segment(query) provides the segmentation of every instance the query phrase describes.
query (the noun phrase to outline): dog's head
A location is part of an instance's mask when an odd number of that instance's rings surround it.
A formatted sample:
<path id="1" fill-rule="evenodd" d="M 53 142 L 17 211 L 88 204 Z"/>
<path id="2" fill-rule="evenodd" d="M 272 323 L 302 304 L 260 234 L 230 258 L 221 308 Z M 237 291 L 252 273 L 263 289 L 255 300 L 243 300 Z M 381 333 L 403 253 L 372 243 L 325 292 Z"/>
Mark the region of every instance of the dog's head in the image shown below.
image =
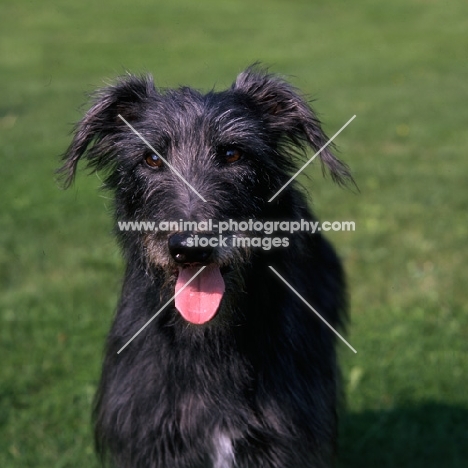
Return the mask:
<path id="1" fill-rule="evenodd" d="M 106 172 L 106 186 L 115 192 L 117 222 L 175 222 L 180 221 L 293 219 L 298 216 L 298 205 L 305 205 L 291 183 L 271 204 L 269 199 L 284 186 L 293 172 L 295 156 L 309 147 L 316 151 L 322 148 L 328 141 L 317 118 L 303 97 L 289 83 L 254 66 L 239 75 L 231 88 L 225 91 L 202 94 L 190 88 L 161 91 L 155 88 L 151 77 L 128 76 L 96 94 L 94 104 L 75 129 L 73 140 L 64 157 L 64 163 L 60 170 L 66 187 L 72 183 L 80 158 L 86 158 L 89 168 Z M 246 260 L 252 250 L 248 247 L 198 246 L 190 245 L 197 231 L 183 232 L 175 227 L 165 231 L 120 231 L 119 235 L 126 251 L 163 270 L 174 272 L 178 279 L 176 288 L 184 286 L 196 271 L 192 266 L 207 265 L 206 271 L 199 274 L 198 286 L 222 295 L 225 273 L 219 271 Z M 336 181 L 345 182 L 351 179 L 346 166 L 333 156 L 328 146 L 320 152 L 320 159 Z M 225 233 L 226 238 L 245 237 L 245 233 L 232 229 Z M 211 240 L 214 234 L 211 229 L 207 236 Z"/>

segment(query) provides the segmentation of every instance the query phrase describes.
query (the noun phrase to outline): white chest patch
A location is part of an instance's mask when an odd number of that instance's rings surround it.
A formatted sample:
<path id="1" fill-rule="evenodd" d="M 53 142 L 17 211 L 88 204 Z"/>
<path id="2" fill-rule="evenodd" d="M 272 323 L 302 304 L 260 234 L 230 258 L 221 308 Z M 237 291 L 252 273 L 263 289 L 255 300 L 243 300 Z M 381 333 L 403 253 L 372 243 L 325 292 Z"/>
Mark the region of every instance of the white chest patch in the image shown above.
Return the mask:
<path id="1" fill-rule="evenodd" d="M 232 442 L 230 437 L 224 433 L 220 432 L 216 432 L 213 438 L 213 448 L 214 448 L 212 457 L 213 461 L 213 468 L 235 468 L 235 458 L 233 446 Z"/>

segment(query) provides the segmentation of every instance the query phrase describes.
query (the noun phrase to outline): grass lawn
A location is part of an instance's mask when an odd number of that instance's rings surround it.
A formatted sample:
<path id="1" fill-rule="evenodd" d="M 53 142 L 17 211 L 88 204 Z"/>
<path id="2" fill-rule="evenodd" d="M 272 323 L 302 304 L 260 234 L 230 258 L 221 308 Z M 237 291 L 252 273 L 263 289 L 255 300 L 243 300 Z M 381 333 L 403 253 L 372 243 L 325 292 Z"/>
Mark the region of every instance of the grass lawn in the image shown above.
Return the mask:
<path id="1" fill-rule="evenodd" d="M 71 125 L 81 117 L 86 93 L 125 72 L 151 72 L 159 86 L 193 85 L 205 89 L 226 87 L 245 66 L 259 60 L 283 74 L 311 96 L 330 136 L 354 114 L 358 117 L 336 140 L 341 156 L 352 168 L 360 193 L 346 191 L 321 178 L 318 165 L 312 163 L 303 181 L 311 191 L 314 206 L 322 220 L 355 220 L 355 233 L 328 233 L 343 259 L 349 276 L 352 307 L 348 339 L 359 352 L 355 355 L 345 346 L 340 346 L 347 403 L 340 434 L 340 467 L 456 468 L 468 466 L 468 255 L 468 4 L 465 0 L 325 1 L 203 1 L 41 1 L 1 0 L 0 17 L 0 466 L 5 468 L 96 467 L 90 424 L 90 407 L 99 372 L 103 344 L 119 294 L 122 260 L 112 237 L 109 194 L 98 191 L 99 177 L 80 174 L 73 188 L 64 193 L 56 185 L 53 172 L 70 140 Z"/>

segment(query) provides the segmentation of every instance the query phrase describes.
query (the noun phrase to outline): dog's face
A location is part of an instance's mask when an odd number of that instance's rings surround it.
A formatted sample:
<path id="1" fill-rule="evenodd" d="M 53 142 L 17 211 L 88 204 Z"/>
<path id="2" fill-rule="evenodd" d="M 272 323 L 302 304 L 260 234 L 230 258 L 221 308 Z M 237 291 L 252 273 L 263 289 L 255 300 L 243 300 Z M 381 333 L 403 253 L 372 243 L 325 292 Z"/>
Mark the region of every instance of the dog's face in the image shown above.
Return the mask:
<path id="1" fill-rule="evenodd" d="M 151 78 L 130 76 L 99 92 L 94 105 L 78 125 L 61 170 L 68 185 L 73 179 L 78 161 L 83 155 L 93 169 L 107 171 L 106 186 L 115 192 L 117 221 L 187 221 L 269 219 L 283 215 L 291 216 L 291 205 L 296 202 L 295 191 L 290 187 L 271 204 L 267 200 L 287 182 L 294 166 L 292 155 L 308 146 L 318 151 L 327 141 L 318 120 L 302 97 L 287 82 L 252 68 L 240 74 L 230 90 L 202 94 L 190 88 L 183 88 L 161 92 L 155 88 Z M 207 266 L 197 279 L 199 290 L 208 294 L 198 296 L 209 311 L 204 315 L 190 312 L 189 300 L 182 294 L 178 307 L 186 319 L 199 324 L 212 318 L 224 292 L 227 270 L 244 262 L 251 255 L 248 247 L 233 247 L 231 242 L 215 247 L 206 246 L 201 248 L 190 245 L 196 230 L 185 232 L 173 228 L 169 231 L 127 231 L 119 233 L 125 250 L 177 279 L 176 290 L 182 288 L 197 271 L 194 267 Z M 329 169 L 333 178 L 339 181 L 349 177 L 345 166 L 326 149 L 319 154 L 322 161 Z M 223 235 L 228 240 L 246 234 L 231 229 Z"/>

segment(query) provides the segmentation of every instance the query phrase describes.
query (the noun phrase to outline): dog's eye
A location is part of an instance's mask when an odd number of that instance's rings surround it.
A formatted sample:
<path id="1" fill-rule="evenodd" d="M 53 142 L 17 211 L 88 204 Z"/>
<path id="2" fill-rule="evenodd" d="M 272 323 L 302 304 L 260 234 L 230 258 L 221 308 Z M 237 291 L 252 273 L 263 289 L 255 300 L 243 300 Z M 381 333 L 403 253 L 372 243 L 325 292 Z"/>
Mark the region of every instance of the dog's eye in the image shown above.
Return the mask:
<path id="1" fill-rule="evenodd" d="M 153 153 L 151 154 L 150 154 L 145 157 L 145 161 L 147 165 L 153 168 L 158 168 L 162 166 L 163 164 L 163 160 L 157 155 Z"/>
<path id="2" fill-rule="evenodd" d="M 235 148 L 230 148 L 226 150 L 225 151 L 224 158 L 226 163 L 233 163 L 241 159 L 242 155 L 241 151 Z"/>

